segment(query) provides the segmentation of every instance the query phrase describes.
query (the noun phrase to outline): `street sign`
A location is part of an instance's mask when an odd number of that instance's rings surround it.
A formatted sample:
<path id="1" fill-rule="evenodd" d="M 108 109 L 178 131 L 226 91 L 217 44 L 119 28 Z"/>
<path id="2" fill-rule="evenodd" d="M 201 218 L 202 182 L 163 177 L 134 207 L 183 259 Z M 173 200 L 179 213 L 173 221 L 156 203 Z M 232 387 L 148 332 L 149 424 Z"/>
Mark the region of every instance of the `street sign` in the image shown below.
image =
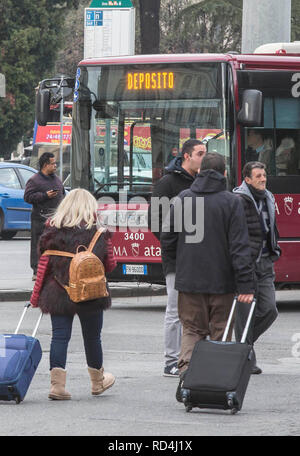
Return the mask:
<path id="1" fill-rule="evenodd" d="M 92 8 L 132 8 L 133 6 L 131 0 L 93 0 L 90 6 Z"/>
<path id="2" fill-rule="evenodd" d="M 6 97 L 6 86 L 5 75 L 0 73 L 0 97 Z"/>
<path id="3" fill-rule="evenodd" d="M 134 55 L 135 39 L 135 11 L 130 0 L 93 0 L 89 8 L 85 8 L 84 41 L 84 58 L 96 58 L 112 56 L 129 55 Z"/>

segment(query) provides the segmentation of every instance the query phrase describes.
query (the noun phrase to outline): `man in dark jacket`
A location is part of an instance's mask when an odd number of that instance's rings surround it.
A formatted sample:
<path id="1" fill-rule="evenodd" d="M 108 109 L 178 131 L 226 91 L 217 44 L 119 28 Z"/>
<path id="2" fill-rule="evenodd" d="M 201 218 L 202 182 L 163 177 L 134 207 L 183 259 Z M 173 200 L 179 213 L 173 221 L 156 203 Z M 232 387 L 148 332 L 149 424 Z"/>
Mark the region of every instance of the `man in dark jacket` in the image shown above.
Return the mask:
<path id="1" fill-rule="evenodd" d="M 252 259 L 255 266 L 256 294 L 257 302 L 254 316 L 248 333 L 247 342 L 253 344 L 271 325 L 277 317 L 278 313 L 276 306 L 273 262 L 277 260 L 280 256 L 281 252 L 277 242 L 278 234 L 275 217 L 275 200 L 273 194 L 266 189 L 267 176 L 266 178 L 266 168 L 264 164 L 256 161 L 247 163 L 244 167 L 243 172 L 244 180 L 240 187 L 235 188 L 233 192 L 239 196 L 243 204 L 246 216 L 248 228 L 251 249 Z M 248 310 L 243 306 L 239 306 L 236 316 L 235 331 L 237 340 L 240 340 L 247 316 Z M 254 374 L 259 374 L 263 371 L 255 364 L 253 371 Z"/>
<path id="2" fill-rule="evenodd" d="M 31 244 L 30 263 L 33 270 L 33 275 L 32 279 L 35 280 L 37 271 L 38 259 L 37 247 L 39 238 L 43 231 L 45 222 L 47 218 L 56 208 L 65 195 L 65 191 L 62 182 L 55 174 L 56 168 L 57 167 L 54 153 L 46 152 L 41 155 L 39 161 L 40 171 L 28 180 L 24 194 L 24 200 L 28 203 L 33 205 L 31 216 Z"/>
<path id="3" fill-rule="evenodd" d="M 162 232 L 161 237 L 162 255 L 163 261 L 176 261 L 176 274 L 175 287 L 179 292 L 178 306 L 179 316 L 183 329 L 181 349 L 178 365 L 181 375 L 186 371 L 196 342 L 209 336 L 213 340 L 221 340 L 233 301 L 234 294 L 237 293 L 239 302 L 251 303 L 253 299 L 254 288 L 253 271 L 246 220 L 241 202 L 233 194 L 226 190 L 226 182 L 225 159 L 218 153 L 209 153 L 204 156 L 201 165 L 201 173 L 197 175 L 190 189 L 180 193 L 171 208 L 170 232 Z M 195 234 L 190 229 L 194 226 Z M 231 338 L 231 330 L 228 337 Z"/>
<path id="4" fill-rule="evenodd" d="M 183 190 L 188 189 L 193 182 L 196 174 L 200 167 L 202 159 L 206 152 L 206 146 L 200 140 L 190 139 L 183 144 L 181 155 L 173 160 L 166 169 L 166 175 L 161 178 L 157 183 L 153 191 L 152 198 L 158 198 L 167 197 L 169 202 Z M 163 269 L 166 280 L 168 298 L 165 315 L 164 326 L 165 359 L 164 376 L 178 376 L 178 369 L 177 365 L 181 341 L 181 325 L 178 316 L 178 292 L 174 289 L 175 279 L 175 262 L 163 261 Z M 163 215 L 161 206 L 152 204 L 149 209 L 149 221 L 153 222 L 148 224 L 153 228 L 155 220 L 159 230 L 153 233 L 160 239 L 162 223 L 168 212 Z"/>

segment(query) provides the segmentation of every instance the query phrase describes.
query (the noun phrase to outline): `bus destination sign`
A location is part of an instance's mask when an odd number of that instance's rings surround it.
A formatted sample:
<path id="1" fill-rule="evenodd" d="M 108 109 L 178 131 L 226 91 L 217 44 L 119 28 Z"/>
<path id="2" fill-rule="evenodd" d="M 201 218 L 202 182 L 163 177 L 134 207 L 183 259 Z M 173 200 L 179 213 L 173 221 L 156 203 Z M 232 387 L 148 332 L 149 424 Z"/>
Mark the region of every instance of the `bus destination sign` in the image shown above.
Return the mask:
<path id="1" fill-rule="evenodd" d="M 126 77 L 127 83 L 127 90 L 130 91 L 167 90 L 167 89 L 172 90 L 174 89 L 174 72 L 166 71 L 161 72 L 129 72 Z"/>

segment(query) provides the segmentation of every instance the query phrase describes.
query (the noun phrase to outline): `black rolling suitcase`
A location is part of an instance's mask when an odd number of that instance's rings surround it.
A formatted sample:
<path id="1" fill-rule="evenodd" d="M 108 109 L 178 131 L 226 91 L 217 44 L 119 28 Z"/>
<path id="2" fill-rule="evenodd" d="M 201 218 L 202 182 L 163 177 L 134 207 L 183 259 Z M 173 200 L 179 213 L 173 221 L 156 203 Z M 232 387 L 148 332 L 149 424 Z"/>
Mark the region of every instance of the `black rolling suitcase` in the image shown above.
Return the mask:
<path id="1" fill-rule="evenodd" d="M 242 337 L 241 342 L 226 342 L 226 340 L 236 305 L 237 299 L 235 297 L 231 310 L 222 340 L 222 341 L 201 340 L 195 345 L 189 365 L 183 380 L 181 394 L 187 413 L 195 407 L 203 408 L 231 410 L 232 414 L 237 413 L 241 409 L 253 366 L 254 362 L 253 347 L 245 342 L 247 334 L 255 306 L 255 299 L 251 305 L 247 322 Z"/>

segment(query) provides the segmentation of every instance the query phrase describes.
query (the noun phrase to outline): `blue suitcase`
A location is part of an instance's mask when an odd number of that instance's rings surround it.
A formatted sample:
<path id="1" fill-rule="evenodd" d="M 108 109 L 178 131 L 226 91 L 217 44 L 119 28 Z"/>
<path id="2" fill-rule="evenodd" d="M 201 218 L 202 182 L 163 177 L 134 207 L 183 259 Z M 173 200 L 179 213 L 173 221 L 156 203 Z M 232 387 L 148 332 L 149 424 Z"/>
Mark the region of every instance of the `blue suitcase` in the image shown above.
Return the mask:
<path id="1" fill-rule="evenodd" d="M 17 334 L 26 312 L 31 304 L 26 304 L 16 330 L 14 334 L 4 334 L 0 335 L 0 400 L 10 401 L 13 400 L 18 404 L 23 401 L 42 356 L 42 352 L 40 343 L 35 337 L 38 327 L 42 317 L 42 312 L 40 315 L 31 337 L 21 334 Z"/>

